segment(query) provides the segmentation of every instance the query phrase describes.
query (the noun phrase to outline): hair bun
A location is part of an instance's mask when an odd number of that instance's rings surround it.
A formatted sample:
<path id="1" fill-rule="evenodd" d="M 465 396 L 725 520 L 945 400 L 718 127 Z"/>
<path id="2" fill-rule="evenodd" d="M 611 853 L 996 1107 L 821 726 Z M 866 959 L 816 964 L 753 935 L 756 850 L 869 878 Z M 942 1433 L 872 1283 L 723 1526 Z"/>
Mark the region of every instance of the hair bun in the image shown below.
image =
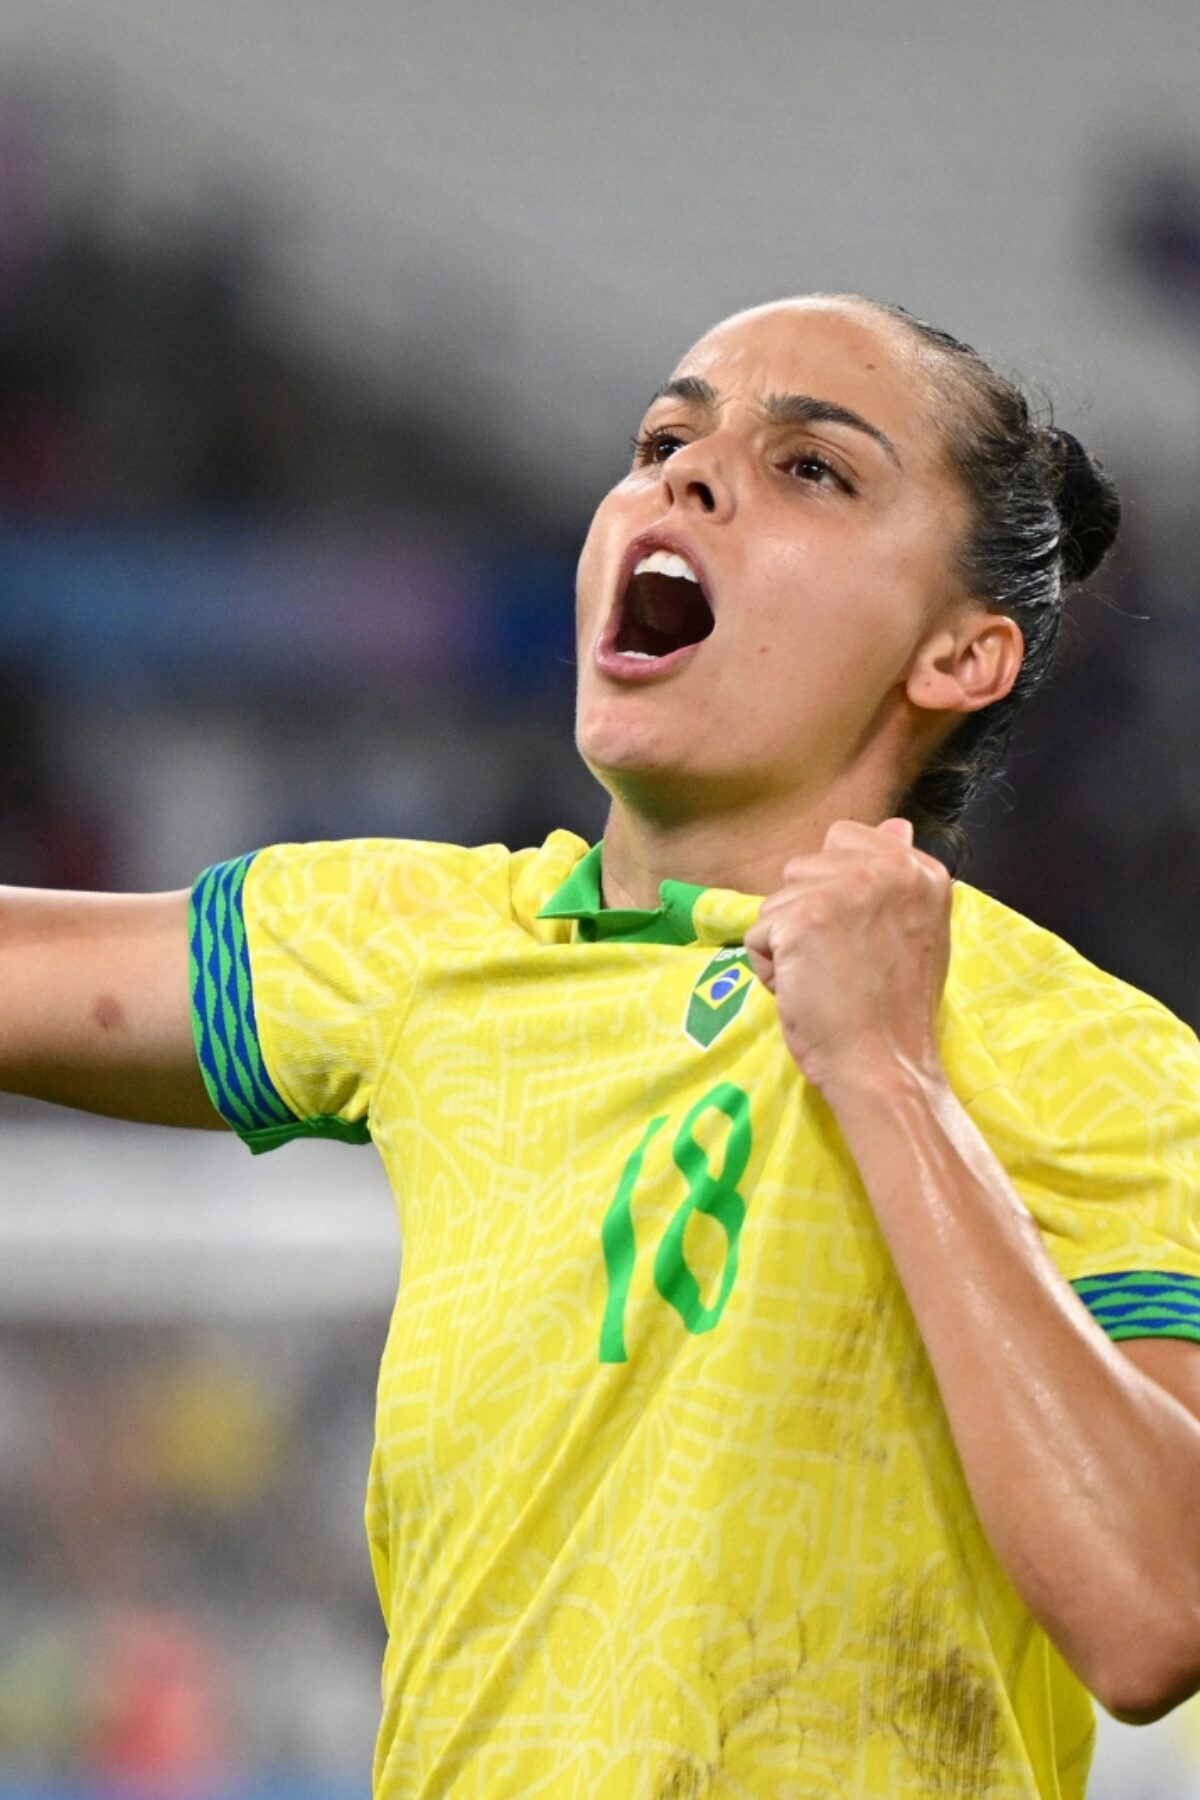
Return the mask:
<path id="1" fill-rule="evenodd" d="M 1117 538 L 1121 516 L 1121 504 L 1115 483 L 1075 436 L 1056 427 L 1049 432 L 1052 461 L 1051 483 L 1061 527 L 1059 555 L 1064 583 L 1078 583 L 1086 580 L 1099 566 Z"/>

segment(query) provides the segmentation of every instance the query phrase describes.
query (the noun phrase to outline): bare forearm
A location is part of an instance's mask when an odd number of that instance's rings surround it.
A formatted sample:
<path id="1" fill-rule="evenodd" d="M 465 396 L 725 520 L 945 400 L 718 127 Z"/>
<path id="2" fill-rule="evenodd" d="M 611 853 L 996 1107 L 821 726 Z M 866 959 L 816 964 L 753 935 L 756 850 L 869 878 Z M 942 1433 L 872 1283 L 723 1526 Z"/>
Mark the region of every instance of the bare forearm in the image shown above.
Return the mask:
<path id="1" fill-rule="evenodd" d="M 1084 1680 L 1112 1709 L 1133 1714 L 1155 1709 L 1154 1695 L 1181 1698 L 1200 1674 L 1200 1428 L 1186 1409 L 1122 1355 L 1074 1298 L 1045 1249 L 1037 1228 L 995 1157 L 941 1077 L 883 1064 L 826 1090 L 861 1174 L 929 1355 L 972 1495 L 987 1535 L 1019 1592 Z"/>
<path id="2" fill-rule="evenodd" d="M 0 887 L 0 1089 L 109 1115 L 158 1122 L 207 1126 L 220 1123 L 205 1094 L 190 1041 L 185 894 L 110 897 Z"/>

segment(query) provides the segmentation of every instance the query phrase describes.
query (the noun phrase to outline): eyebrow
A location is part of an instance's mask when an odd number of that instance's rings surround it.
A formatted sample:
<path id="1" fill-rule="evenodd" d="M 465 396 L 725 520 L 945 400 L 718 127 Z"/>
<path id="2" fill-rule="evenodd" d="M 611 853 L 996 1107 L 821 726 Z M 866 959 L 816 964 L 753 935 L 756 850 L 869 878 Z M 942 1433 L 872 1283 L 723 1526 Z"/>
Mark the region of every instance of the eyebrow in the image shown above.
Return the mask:
<path id="1" fill-rule="evenodd" d="M 798 394 L 778 394 L 767 397 L 763 410 L 774 423 L 807 424 L 827 423 L 841 425 L 863 432 L 878 443 L 898 467 L 902 466 L 894 443 L 881 429 L 852 409 L 808 395 Z M 667 381 L 652 395 L 651 404 L 662 399 L 673 399 L 714 411 L 720 408 L 720 395 L 710 383 L 698 376 L 680 376 Z"/>

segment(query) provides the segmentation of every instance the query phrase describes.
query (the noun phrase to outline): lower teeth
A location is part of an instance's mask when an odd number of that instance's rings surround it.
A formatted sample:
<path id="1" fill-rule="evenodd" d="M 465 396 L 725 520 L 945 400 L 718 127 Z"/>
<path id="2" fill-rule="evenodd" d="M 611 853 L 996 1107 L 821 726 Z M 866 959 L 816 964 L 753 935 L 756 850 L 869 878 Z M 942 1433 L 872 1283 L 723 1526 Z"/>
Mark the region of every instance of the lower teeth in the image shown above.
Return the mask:
<path id="1" fill-rule="evenodd" d="M 634 658 L 644 660 L 656 660 L 654 654 L 649 652 L 638 650 L 628 650 L 623 653 L 627 658 Z"/>

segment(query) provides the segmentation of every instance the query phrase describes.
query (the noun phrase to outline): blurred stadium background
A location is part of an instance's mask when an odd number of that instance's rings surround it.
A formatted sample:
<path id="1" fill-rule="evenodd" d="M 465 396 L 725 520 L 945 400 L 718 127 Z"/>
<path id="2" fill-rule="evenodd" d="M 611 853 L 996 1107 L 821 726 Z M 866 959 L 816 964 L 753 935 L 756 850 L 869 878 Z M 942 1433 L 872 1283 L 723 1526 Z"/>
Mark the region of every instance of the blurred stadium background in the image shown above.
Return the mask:
<path id="1" fill-rule="evenodd" d="M 1192 0 L 1018 0 L 1006 7 L 659 0 L 659 5 L 266 0 L 6 0 L 0 14 L 0 880 L 131 889 L 185 884 L 205 862 L 281 838 L 379 833 L 528 843 L 557 823 L 595 834 L 602 808 L 571 752 L 571 565 L 593 503 L 620 470 L 641 403 L 693 335 L 733 307 L 814 285 L 899 299 L 1037 382 L 1121 478 L 1129 510 L 1124 547 L 1100 594 L 1077 607 L 1062 673 L 1023 730 L 1005 795 L 984 818 L 971 876 L 1200 1025 L 1200 524 L 1200 13 Z M 370 1155 L 316 1145 L 255 1164 L 232 1141 L 129 1129 L 8 1104 L 0 1116 L 0 1800 L 346 1800 L 366 1794 L 382 1638 L 360 1523 L 374 1379 L 400 1254 L 390 1202 Z M 1200 1793 L 1200 1714 L 1192 1707 L 1146 1732 L 1102 1724 L 1093 1794 L 1103 1800 L 1166 1800 Z"/>

